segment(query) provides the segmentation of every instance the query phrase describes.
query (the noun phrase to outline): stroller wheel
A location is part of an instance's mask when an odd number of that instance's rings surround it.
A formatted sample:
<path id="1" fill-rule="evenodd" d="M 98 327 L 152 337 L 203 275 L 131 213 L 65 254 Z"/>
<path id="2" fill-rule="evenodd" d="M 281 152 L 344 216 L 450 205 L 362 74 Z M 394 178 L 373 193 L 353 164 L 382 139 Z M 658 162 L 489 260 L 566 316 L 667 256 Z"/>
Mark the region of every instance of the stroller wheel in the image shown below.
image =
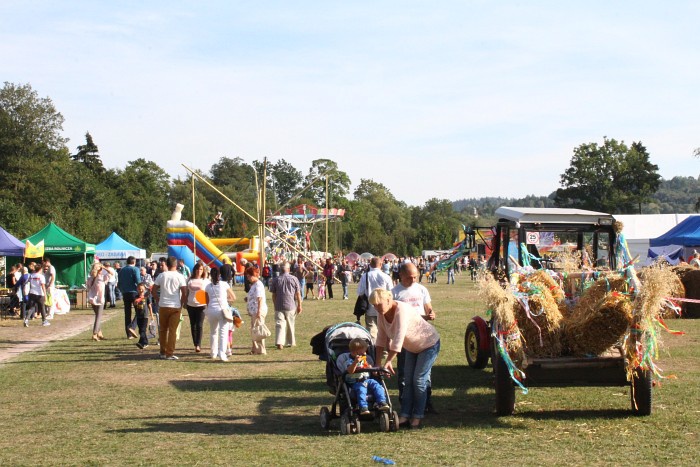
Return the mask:
<path id="1" fill-rule="evenodd" d="M 358 417 L 355 416 L 351 418 L 351 424 L 350 426 L 351 430 L 351 434 L 360 434 L 361 432 L 361 423 Z"/>
<path id="2" fill-rule="evenodd" d="M 389 432 L 391 429 L 391 424 L 389 414 L 385 412 L 382 412 L 379 417 L 379 421 L 380 429 L 383 432 Z"/>
<path id="3" fill-rule="evenodd" d="M 328 408 L 324 406 L 320 410 L 320 421 L 322 429 L 327 430 L 329 429 L 330 425 L 330 418 L 331 420 L 330 412 Z"/>
<path id="4" fill-rule="evenodd" d="M 347 412 L 345 412 L 341 415 L 340 422 L 340 428 L 341 434 L 346 435 L 351 434 L 352 432 L 352 428 L 350 418 Z"/>
<path id="5" fill-rule="evenodd" d="M 390 431 L 395 432 L 399 431 L 399 417 L 398 412 L 394 411 L 391 413 L 390 422 Z"/>

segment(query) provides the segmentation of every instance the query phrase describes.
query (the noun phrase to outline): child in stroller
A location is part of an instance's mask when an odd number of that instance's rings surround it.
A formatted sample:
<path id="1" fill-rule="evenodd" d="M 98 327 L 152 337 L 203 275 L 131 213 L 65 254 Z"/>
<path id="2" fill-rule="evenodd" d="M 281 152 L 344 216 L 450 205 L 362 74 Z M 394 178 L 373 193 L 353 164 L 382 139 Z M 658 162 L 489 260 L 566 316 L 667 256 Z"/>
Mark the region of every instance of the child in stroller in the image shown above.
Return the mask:
<path id="1" fill-rule="evenodd" d="M 387 370 L 372 366 L 375 349 L 369 332 L 359 324 L 347 322 L 330 327 L 325 333 L 324 346 L 326 365 L 326 377 L 330 392 L 336 396 L 331 408 L 322 407 L 320 413 L 321 427 L 329 430 L 331 419 L 340 418 L 341 434 L 359 434 L 361 421 L 379 420 L 380 430 L 386 432 L 399 430 L 398 414 L 393 409 L 383 377 Z M 352 387 L 358 385 L 357 391 Z M 352 373 L 347 372 L 352 368 Z"/>
<path id="2" fill-rule="evenodd" d="M 376 380 L 371 378 L 369 371 L 362 371 L 363 369 L 372 367 L 374 363 L 372 357 L 367 355 L 368 344 L 362 338 L 353 338 L 349 344 L 349 352 L 344 353 L 339 356 L 337 365 L 341 369 L 345 368 L 345 382 L 351 385 L 352 390 L 356 396 L 357 402 L 360 408 L 360 415 L 366 415 L 370 414 L 367 398 L 368 390 L 373 397 L 375 402 L 375 408 L 381 411 L 388 411 L 389 407 L 386 401 L 385 388 Z"/>

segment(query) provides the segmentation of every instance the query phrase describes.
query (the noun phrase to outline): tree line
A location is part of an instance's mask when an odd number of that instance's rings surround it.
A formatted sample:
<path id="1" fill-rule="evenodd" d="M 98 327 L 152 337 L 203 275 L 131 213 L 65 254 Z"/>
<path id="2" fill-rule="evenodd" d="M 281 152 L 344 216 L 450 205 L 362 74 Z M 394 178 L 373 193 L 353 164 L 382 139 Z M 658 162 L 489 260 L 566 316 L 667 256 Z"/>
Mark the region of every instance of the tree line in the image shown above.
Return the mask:
<path id="1" fill-rule="evenodd" d="M 183 203 L 183 219 L 195 219 L 201 230 L 218 210 L 227 220 L 222 235 L 234 237 L 256 235 L 257 225 L 206 184 L 195 180 L 196 195 L 192 204 L 192 183 L 190 178 L 171 178 L 163 168 L 143 157 L 134 158 L 122 169 L 104 168 L 97 143 L 87 131 L 84 142 L 71 150 L 62 134 L 64 119 L 49 97 L 40 97 L 30 84 L 18 85 L 6 82 L 0 92 L 0 160 L 4 168 L 0 173 L 0 225 L 20 239 L 33 234 L 52 221 L 81 239 L 97 243 L 115 231 L 129 242 L 151 251 L 163 251 L 166 247 L 165 227 L 175 203 Z M 351 193 L 351 179 L 332 159 L 316 158 L 304 173 L 284 159 L 248 162 L 239 157 L 222 157 L 206 171 L 196 172 L 242 208 L 255 216 L 258 185 L 265 183 L 269 213 L 302 204 L 325 207 L 327 190 L 329 207 L 345 209 L 344 221 L 330 224 L 329 250 L 418 255 L 423 249 L 445 249 L 451 247 L 462 225 L 489 225 L 493 211 L 500 205 L 549 207 L 558 205 L 589 206 L 583 167 L 596 151 L 608 151 L 603 163 L 619 165 L 606 174 L 613 178 L 624 172 L 626 186 L 637 181 L 640 189 L 615 197 L 616 203 L 628 209 L 656 209 L 662 212 L 688 200 L 679 193 L 697 196 L 697 180 L 691 177 L 676 177 L 668 182 L 660 180 L 641 143 L 634 143 L 631 148 L 607 138 L 603 146 L 583 145 L 575 151 L 572 167 L 582 167 L 562 175 L 562 189 L 546 197 L 529 196 L 522 199 L 484 198 L 454 202 L 444 199 L 431 199 L 421 206 L 410 206 L 399 200 L 379 181 L 363 178 Z M 317 226 L 312 232 L 312 244 L 319 250 L 325 246 L 325 228 Z M 606 184 L 614 187 L 615 179 Z"/>

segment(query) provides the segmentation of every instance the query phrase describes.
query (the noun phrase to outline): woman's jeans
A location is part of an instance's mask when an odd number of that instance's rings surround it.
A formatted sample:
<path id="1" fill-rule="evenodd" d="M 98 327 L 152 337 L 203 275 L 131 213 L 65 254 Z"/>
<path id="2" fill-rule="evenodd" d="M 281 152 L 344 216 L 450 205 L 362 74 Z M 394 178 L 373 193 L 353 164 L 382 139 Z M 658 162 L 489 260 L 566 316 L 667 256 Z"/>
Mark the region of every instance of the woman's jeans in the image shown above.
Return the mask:
<path id="1" fill-rule="evenodd" d="M 406 352 L 404 366 L 405 386 L 401 400 L 401 417 L 417 419 L 423 419 L 427 400 L 427 390 L 429 385 L 432 367 L 439 353 L 440 347 L 440 340 L 436 344 L 417 354 L 410 352 Z"/>

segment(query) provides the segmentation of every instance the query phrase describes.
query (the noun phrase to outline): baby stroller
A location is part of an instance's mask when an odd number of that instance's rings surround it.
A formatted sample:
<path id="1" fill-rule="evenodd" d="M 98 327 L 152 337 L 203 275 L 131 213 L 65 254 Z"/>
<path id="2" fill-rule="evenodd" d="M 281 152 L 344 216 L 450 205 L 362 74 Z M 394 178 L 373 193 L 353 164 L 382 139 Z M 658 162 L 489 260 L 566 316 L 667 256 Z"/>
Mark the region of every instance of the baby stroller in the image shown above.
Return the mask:
<path id="1" fill-rule="evenodd" d="M 382 375 L 389 373 L 386 369 L 374 367 L 364 370 L 371 372 L 373 378 L 380 382 L 385 392 L 389 411 L 374 408 L 372 397 L 368 393 L 368 402 L 372 409 L 369 414 L 361 414 L 352 387 L 345 380 L 345 368 L 339 368 L 337 364 L 340 355 L 349 351 L 349 342 L 355 338 L 360 338 L 366 341 L 368 345 L 367 354 L 376 362 L 374 345 L 370 333 L 358 323 L 346 322 L 330 327 L 325 334 L 325 351 L 327 356 L 326 367 L 326 379 L 329 390 L 335 397 L 331 409 L 325 406 L 320 409 L 320 421 L 323 429 L 328 430 L 332 419 L 340 418 L 340 429 L 342 434 L 359 434 L 361 430 L 361 421 L 366 422 L 378 419 L 381 432 L 399 431 L 399 414 L 394 410 Z"/>

